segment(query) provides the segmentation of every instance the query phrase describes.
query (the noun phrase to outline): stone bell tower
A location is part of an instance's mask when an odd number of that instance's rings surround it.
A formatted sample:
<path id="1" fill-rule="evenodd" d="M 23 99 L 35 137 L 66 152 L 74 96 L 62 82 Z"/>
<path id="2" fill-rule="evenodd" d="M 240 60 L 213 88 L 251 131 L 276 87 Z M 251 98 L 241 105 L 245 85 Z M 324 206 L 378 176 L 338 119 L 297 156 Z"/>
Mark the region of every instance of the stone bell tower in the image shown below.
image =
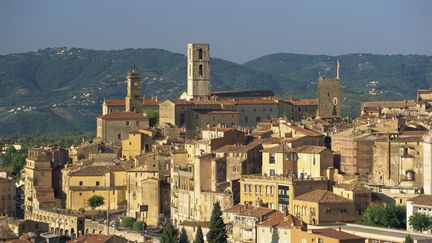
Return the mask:
<path id="1" fill-rule="evenodd" d="M 125 111 L 138 113 L 142 113 L 143 111 L 142 105 L 141 88 L 141 78 L 139 73 L 137 72 L 135 64 L 133 64 L 132 67 L 131 71 L 127 75 L 127 95 L 125 98 Z"/>
<path id="2" fill-rule="evenodd" d="M 339 60 L 337 60 L 336 71 L 336 78 L 327 78 L 320 76 L 317 81 L 317 88 L 318 108 L 318 112 L 317 116 L 322 117 L 336 116 L 340 116 L 340 80 L 339 73 L 340 65 Z"/>
<path id="3" fill-rule="evenodd" d="M 209 44 L 200 44 L 188 43 L 187 47 L 188 51 L 188 56 L 187 69 L 188 67 L 187 76 L 187 95 L 189 99 L 198 99 L 208 97 L 210 94 L 210 51 Z"/>

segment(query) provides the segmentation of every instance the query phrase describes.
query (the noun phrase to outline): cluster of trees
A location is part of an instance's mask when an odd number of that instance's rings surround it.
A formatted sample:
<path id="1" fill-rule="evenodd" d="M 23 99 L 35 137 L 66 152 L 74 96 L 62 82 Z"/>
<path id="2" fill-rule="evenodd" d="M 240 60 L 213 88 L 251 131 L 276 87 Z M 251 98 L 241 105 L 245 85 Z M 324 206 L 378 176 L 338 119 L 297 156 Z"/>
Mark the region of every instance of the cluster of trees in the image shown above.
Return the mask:
<path id="1" fill-rule="evenodd" d="M 409 219 L 409 223 L 414 230 L 421 232 L 423 232 L 428 230 L 432 230 L 432 216 L 422 213 L 414 213 Z"/>
<path id="2" fill-rule="evenodd" d="M 19 150 L 17 150 L 12 146 L 11 146 L 6 150 L 5 154 L 0 154 L 0 167 L 7 168 L 11 173 L 14 176 L 19 180 L 21 175 L 21 171 L 24 167 L 27 155 L 27 148 L 25 147 Z"/>
<path id="3" fill-rule="evenodd" d="M 123 227 L 135 230 L 136 231 L 140 231 L 148 229 L 147 228 L 147 226 L 145 222 L 141 221 L 137 221 L 135 218 L 131 217 L 126 217 L 121 221 L 120 225 Z"/>
<path id="4" fill-rule="evenodd" d="M 360 223 L 372 226 L 379 226 L 392 228 L 405 229 L 406 227 L 406 212 L 405 207 L 400 206 L 396 206 L 393 204 L 387 204 L 383 206 L 372 206 L 368 207 L 364 214 L 362 220 L 358 223 Z"/>
<path id="5" fill-rule="evenodd" d="M 222 218 L 222 211 L 219 202 L 213 204 L 213 209 L 211 214 L 210 223 L 210 229 L 206 236 L 209 243 L 227 243 L 227 238 L 225 225 Z M 162 233 L 161 240 L 162 243 L 188 243 L 190 242 L 187 235 L 186 231 L 183 226 L 179 236 L 178 228 L 177 230 L 170 221 L 169 222 L 164 229 Z M 204 243 L 204 236 L 202 230 L 199 225 L 196 234 L 195 239 L 192 243 Z"/>

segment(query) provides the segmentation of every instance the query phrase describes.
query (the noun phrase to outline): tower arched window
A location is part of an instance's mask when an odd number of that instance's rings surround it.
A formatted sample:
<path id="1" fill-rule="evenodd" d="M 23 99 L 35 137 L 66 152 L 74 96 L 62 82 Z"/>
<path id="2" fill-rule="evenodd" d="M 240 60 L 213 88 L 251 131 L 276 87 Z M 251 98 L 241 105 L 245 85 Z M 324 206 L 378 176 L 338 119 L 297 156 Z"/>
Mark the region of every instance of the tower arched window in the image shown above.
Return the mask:
<path id="1" fill-rule="evenodd" d="M 203 50 L 200 48 L 198 51 L 198 56 L 199 60 L 202 60 L 203 58 Z"/>
<path id="2" fill-rule="evenodd" d="M 203 75 L 203 66 L 201 63 L 199 66 L 199 76 L 202 77 Z"/>

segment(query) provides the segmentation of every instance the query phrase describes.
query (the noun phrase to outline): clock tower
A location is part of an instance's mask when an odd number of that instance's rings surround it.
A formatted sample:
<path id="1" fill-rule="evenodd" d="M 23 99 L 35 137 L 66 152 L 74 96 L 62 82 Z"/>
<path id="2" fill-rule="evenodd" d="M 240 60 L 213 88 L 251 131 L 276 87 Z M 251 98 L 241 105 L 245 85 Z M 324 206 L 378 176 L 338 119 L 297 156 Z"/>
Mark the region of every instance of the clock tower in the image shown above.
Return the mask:
<path id="1" fill-rule="evenodd" d="M 321 117 L 340 116 L 340 80 L 339 73 L 340 65 L 339 60 L 337 60 L 336 71 L 336 78 L 327 78 L 320 76 L 317 81 L 317 85 L 318 109 L 318 116 Z"/>
<path id="2" fill-rule="evenodd" d="M 125 98 L 125 111 L 129 112 L 142 113 L 143 111 L 142 105 L 141 88 L 141 81 L 140 74 L 136 71 L 136 67 L 134 63 L 132 66 L 132 70 L 127 75 L 127 95 Z"/>

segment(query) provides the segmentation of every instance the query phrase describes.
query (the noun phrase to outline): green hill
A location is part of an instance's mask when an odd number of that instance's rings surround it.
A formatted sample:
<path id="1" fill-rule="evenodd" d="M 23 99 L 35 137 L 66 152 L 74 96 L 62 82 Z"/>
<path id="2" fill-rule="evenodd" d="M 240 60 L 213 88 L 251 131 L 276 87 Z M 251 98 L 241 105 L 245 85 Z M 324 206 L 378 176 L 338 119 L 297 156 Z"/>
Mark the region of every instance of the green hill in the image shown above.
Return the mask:
<path id="1" fill-rule="evenodd" d="M 186 66 L 186 59 L 184 55 L 160 49 L 131 49 L 102 51 L 74 48 L 47 48 L 32 52 L 0 56 L 0 135 L 61 131 L 74 131 L 93 130 L 95 126 L 95 116 L 100 113 L 103 97 L 124 97 L 126 89 L 125 82 L 125 74 L 129 71 L 131 64 L 135 63 L 143 79 L 143 93 L 147 96 L 157 96 L 161 99 L 177 97 L 185 90 Z M 335 57 L 320 55 L 307 55 L 280 53 L 261 57 L 241 65 L 220 59 L 212 59 L 211 67 L 212 77 L 212 90 L 230 90 L 273 89 L 279 96 L 315 97 L 316 81 L 317 74 L 334 76 L 336 58 L 342 62 L 341 76 L 342 80 L 342 105 L 343 113 L 350 116 L 358 114 L 359 102 L 365 100 L 394 99 L 414 98 L 417 88 L 430 88 L 432 81 L 432 57 L 413 55 L 391 55 L 352 54 Z M 376 88 L 378 94 L 374 96 L 368 95 L 369 81 L 378 81 Z"/>

